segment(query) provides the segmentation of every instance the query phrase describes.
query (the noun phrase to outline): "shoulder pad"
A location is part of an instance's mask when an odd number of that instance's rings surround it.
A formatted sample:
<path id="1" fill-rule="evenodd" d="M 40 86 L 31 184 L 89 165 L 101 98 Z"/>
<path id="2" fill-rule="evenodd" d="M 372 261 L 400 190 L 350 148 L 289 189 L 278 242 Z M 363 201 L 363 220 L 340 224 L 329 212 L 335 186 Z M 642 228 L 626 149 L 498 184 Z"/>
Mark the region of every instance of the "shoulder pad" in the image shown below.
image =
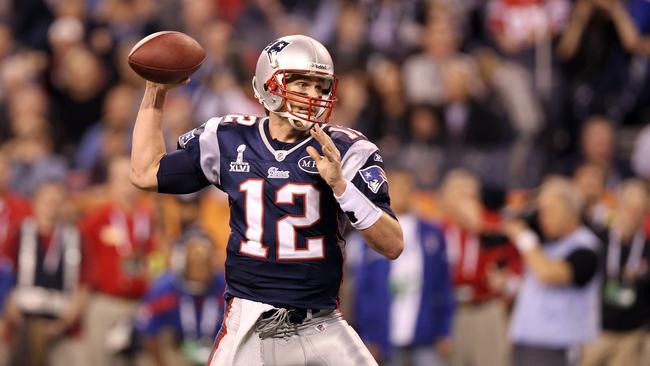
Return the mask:
<path id="1" fill-rule="evenodd" d="M 323 127 L 324 132 L 328 134 L 337 145 L 341 145 L 348 146 L 354 143 L 359 140 L 367 140 L 367 138 L 360 132 L 351 128 L 335 125 L 328 124 Z"/>
<path id="2" fill-rule="evenodd" d="M 218 118 L 221 120 L 220 124 L 224 126 L 233 125 L 243 126 L 248 127 L 253 126 L 257 124 L 258 120 L 262 119 L 262 117 L 240 114 L 230 114 Z"/>

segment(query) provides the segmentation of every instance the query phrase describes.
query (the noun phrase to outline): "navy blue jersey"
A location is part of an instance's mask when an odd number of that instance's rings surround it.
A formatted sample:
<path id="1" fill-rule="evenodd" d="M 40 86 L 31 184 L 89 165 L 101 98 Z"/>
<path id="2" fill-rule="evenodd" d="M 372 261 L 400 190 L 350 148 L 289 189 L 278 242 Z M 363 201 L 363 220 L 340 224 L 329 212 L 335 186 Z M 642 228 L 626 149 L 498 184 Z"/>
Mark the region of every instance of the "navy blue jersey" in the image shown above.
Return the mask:
<path id="1" fill-rule="evenodd" d="M 200 127 L 179 137 L 179 147 L 190 153 L 196 166 L 210 182 L 227 193 L 230 201 L 230 235 L 227 247 L 226 272 L 227 296 L 233 296 L 278 306 L 290 306 L 304 308 L 333 308 L 337 306 L 339 286 L 342 278 L 343 244 L 342 231 L 347 220 L 334 197 L 331 189 L 320 176 L 315 163 L 306 151 L 306 147 L 312 146 L 322 154 L 320 144 L 310 135 L 292 145 L 272 140 L 268 131 L 268 119 L 241 115 L 232 115 L 211 119 Z M 343 174 L 373 202 L 391 215 L 386 177 L 377 147 L 357 131 L 341 127 L 323 126 L 341 152 Z"/>

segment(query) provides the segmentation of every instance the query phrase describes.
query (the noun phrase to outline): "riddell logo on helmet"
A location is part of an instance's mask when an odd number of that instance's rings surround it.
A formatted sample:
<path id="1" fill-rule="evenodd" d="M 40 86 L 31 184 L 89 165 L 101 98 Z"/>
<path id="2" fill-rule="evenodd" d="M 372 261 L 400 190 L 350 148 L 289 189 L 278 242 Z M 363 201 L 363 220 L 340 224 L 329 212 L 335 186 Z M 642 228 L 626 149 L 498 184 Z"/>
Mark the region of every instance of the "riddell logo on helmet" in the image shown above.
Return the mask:
<path id="1" fill-rule="evenodd" d="M 329 71 L 331 68 L 329 65 L 317 63 L 312 62 L 311 64 L 310 62 L 310 68 L 313 69 Z"/>

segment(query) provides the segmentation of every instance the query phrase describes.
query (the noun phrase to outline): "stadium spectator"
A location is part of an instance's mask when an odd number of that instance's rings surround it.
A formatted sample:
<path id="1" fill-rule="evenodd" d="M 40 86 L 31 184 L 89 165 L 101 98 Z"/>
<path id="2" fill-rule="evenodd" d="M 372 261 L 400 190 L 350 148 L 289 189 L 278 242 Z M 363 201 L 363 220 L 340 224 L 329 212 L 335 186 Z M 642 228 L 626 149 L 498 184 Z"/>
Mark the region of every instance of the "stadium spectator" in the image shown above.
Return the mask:
<path id="1" fill-rule="evenodd" d="M 510 267 L 509 261 L 499 253 L 502 249 L 490 248 L 482 243 L 481 233 L 483 225 L 483 215 L 480 198 L 480 184 L 476 177 L 467 171 L 458 169 L 450 172 L 446 175 L 441 188 L 441 207 L 445 215 L 444 234 L 454 287 L 455 299 L 458 305 L 453 325 L 453 349 L 451 365 L 503 365 L 506 361 L 506 305 L 500 297 L 500 289 L 491 288 L 489 277 L 499 276 L 500 266 Z"/>
<path id="2" fill-rule="evenodd" d="M 91 287 L 93 291 L 84 320 L 84 330 L 86 358 L 88 364 L 99 366 L 117 365 L 123 360 L 115 354 L 126 348 L 132 320 L 139 300 L 148 288 L 148 257 L 155 249 L 151 212 L 139 202 L 140 193 L 129 181 L 130 164 L 127 156 L 117 156 L 108 165 L 108 202 L 94 209 L 83 218 L 83 234 L 88 250 L 88 274 Z M 109 332 L 113 332 L 113 339 L 125 341 L 108 344 Z"/>
<path id="3" fill-rule="evenodd" d="M 601 294 L 602 302 L 602 333 L 597 341 L 585 348 L 582 366 L 602 365 L 620 366 L 625 365 L 641 365 L 643 344 L 646 328 L 650 323 L 650 272 L 648 266 L 650 262 L 650 247 L 643 225 L 649 211 L 650 200 L 645 183 L 640 180 L 628 180 L 622 182 L 612 224 L 602 236 L 602 240 L 605 244 L 605 255 L 601 265 L 606 278 Z"/>
<path id="4" fill-rule="evenodd" d="M 337 18 L 335 38 L 328 48 L 331 52 L 333 60 L 337 65 L 338 72 L 342 74 L 357 69 L 362 68 L 366 65 L 371 54 L 371 49 L 368 40 L 368 25 L 366 21 L 366 16 L 360 4 L 342 2 L 342 5 Z"/>
<path id="5" fill-rule="evenodd" d="M 135 113 L 136 107 L 135 101 L 136 91 L 125 83 L 114 87 L 109 91 L 104 101 L 102 119 L 93 125 L 84 133 L 76 150 L 76 168 L 86 172 L 90 172 L 89 183 L 105 183 L 107 165 L 113 155 L 122 155 L 127 153 L 130 145 L 130 126 Z"/>
<path id="6" fill-rule="evenodd" d="M 418 38 L 421 26 L 418 23 L 424 19 L 420 19 L 422 8 L 426 6 L 425 2 L 417 0 L 399 1 L 365 2 L 365 6 L 368 20 L 368 29 L 367 38 L 373 49 L 386 56 L 401 58 L 415 46 L 418 42 Z"/>
<path id="7" fill-rule="evenodd" d="M 447 17 L 435 17 L 426 24 L 421 36 L 421 43 L 422 51 L 407 58 L 403 65 L 403 82 L 407 99 L 411 104 L 424 103 L 439 106 L 446 102 L 447 98 L 444 82 L 444 72 L 442 68 L 445 63 L 452 60 L 456 60 L 473 73 L 469 76 L 468 93 L 473 96 L 481 95 L 482 90 L 481 79 L 477 76 L 473 58 L 459 51 L 460 37 L 454 23 L 455 19 Z M 427 82 L 420 81 L 425 79 Z"/>
<path id="8" fill-rule="evenodd" d="M 391 205 L 404 230 L 405 248 L 401 256 L 396 261 L 389 261 L 369 250 L 364 242 L 362 261 L 355 277 L 356 323 L 360 335 L 378 361 L 384 360 L 384 365 L 443 365 L 450 355 L 451 347 L 451 332 L 454 302 L 450 274 L 447 262 L 444 235 L 441 228 L 420 218 L 413 212 L 411 204 L 414 181 L 407 171 L 389 170 L 388 177 L 390 183 Z"/>
<path id="9" fill-rule="evenodd" d="M 397 143 L 406 138 L 404 131 L 408 110 L 408 106 L 402 83 L 402 75 L 398 61 L 376 56 L 368 65 L 369 79 L 369 91 L 365 109 L 358 122 L 354 127 L 363 131 L 365 135 L 372 139 L 377 139 L 383 150 L 394 154 L 398 148 Z"/>
<path id="10" fill-rule="evenodd" d="M 9 260 L 3 257 L 4 258 L 0 258 L 0 365 L 7 365 L 9 362 L 9 345 L 7 341 L 7 332 L 8 326 L 6 323 L 6 311 L 5 307 L 8 296 L 15 282 L 14 268 Z"/>
<path id="11" fill-rule="evenodd" d="M 563 63 L 565 86 L 564 91 L 567 114 L 564 123 L 564 128 L 572 139 L 576 138 L 579 130 L 580 122 L 595 114 L 600 114 L 622 120 L 622 115 L 625 111 L 620 95 L 630 81 L 628 76 L 630 64 L 627 54 L 633 52 L 638 42 L 638 32 L 623 0 L 604 1 L 600 0 L 578 0 L 575 4 L 570 20 L 557 45 L 556 55 Z"/>
<path id="12" fill-rule="evenodd" d="M 186 89 L 190 89 L 192 98 L 192 107 L 194 114 L 192 123 L 209 119 L 216 115 L 222 115 L 234 113 L 254 114 L 260 111 L 258 104 L 253 102 L 246 92 L 250 83 L 251 76 L 239 49 L 234 42 L 235 38 L 232 25 L 220 20 L 214 20 L 207 24 L 202 31 L 202 42 L 206 51 L 206 60 L 201 68 L 192 78 L 189 85 Z"/>
<path id="13" fill-rule="evenodd" d="M 646 125 L 638 134 L 634 143 L 633 151 L 631 157 L 631 163 L 634 173 L 638 176 L 650 182 L 650 159 L 646 158 L 650 155 L 650 125 Z"/>
<path id="14" fill-rule="evenodd" d="M 214 271 L 214 245 L 209 237 L 201 231 L 194 229 L 188 229 L 173 249 L 170 270 L 152 282 L 151 288 L 145 296 L 138 314 L 137 329 L 144 334 L 144 347 L 154 366 L 175 365 L 205 365 L 209 358 L 211 346 L 221 325 L 221 319 L 224 308 L 223 294 L 225 285 L 223 274 Z"/>
<path id="15" fill-rule="evenodd" d="M 579 165 L 584 163 L 593 164 L 600 167 L 605 175 L 605 182 L 606 188 L 611 190 L 630 174 L 627 164 L 621 160 L 617 154 L 617 134 L 616 127 L 613 121 L 603 116 L 592 116 L 585 121 L 581 131 L 580 142 L 580 152 L 570 157 L 565 168 L 562 172 L 565 174 L 570 175 Z"/>
<path id="16" fill-rule="evenodd" d="M 17 116 L 12 122 L 14 137 L 5 143 L 4 147 L 11 162 L 13 171 L 11 184 L 14 190 L 30 198 L 42 182 L 50 180 L 64 180 L 68 171 L 68 163 L 66 159 L 54 151 L 54 142 L 49 131 L 52 129 L 43 115 L 29 113 Z"/>
<path id="17" fill-rule="evenodd" d="M 549 127 L 553 127 L 561 119 L 563 96 L 563 82 L 560 71 L 556 66 L 555 59 L 552 49 L 555 39 L 565 27 L 571 7 L 571 2 L 567 0 L 491 0 L 487 3 L 485 16 L 489 32 L 491 44 L 495 45 L 496 50 L 510 61 L 523 66 L 528 78 L 532 81 L 533 90 L 538 100 L 544 106 L 545 117 Z"/>
<path id="18" fill-rule="evenodd" d="M 109 81 L 108 71 L 102 60 L 84 45 L 79 45 L 72 48 L 63 53 L 57 63 L 50 65 L 48 76 L 52 106 L 52 123 L 56 130 L 63 132 L 62 145 L 68 148 L 75 148 L 86 129 L 101 118 L 103 100 L 107 90 Z"/>
<path id="19" fill-rule="evenodd" d="M 578 167 L 573 174 L 573 183 L 577 191 L 581 196 L 583 200 L 583 210 L 582 217 L 585 225 L 589 227 L 594 233 L 599 234 L 608 226 L 611 220 L 612 208 L 612 198 L 606 189 L 605 182 L 605 173 L 601 166 L 589 163 L 585 163 Z"/>
<path id="20" fill-rule="evenodd" d="M 80 365 L 83 361 L 82 343 L 79 337 L 79 325 L 87 302 L 88 290 L 87 285 L 82 278 L 82 265 L 85 259 L 82 253 L 82 244 L 79 230 L 76 224 L 70 222 L 67 209 L 68 195 L 66 188 L 60 181 L 42 182 L 35 193 L 34 202 L 34 215 L 21 221 L 20 232 L 8 249 L 8 257 L 12 262 L 16 272 L 17 282 L 10 295 L 7 304 L 7 318 L 11 327 L 11 365 L 35 366 L 40 365 Z"/>
<path id="21" fill-rule="evenodd" d="M 12 190 L 10 184 L 12 173 L 12 169 L 11 164 L 6 152 L 0 149 L 0 256 L 5 257 L 7 256 L 8 243 L 12 238 L 17 236 L 20 224 L 24 218 L 30 215 L 31 209 L 29 202 L 24 198 Z"/>
<path id="22" fill-rule="evenodd" d="M 412 106 L 409 111 L 408 122 L 404 129 L 407 130 L 408 135 L 402 138 L 402 146 L 400 150 L 394 153 L 393 160 L 399 159 L 403 168 L 408 169 L 414 177 L 416 186 L 419 189 L 425 190 L 432 189 L 437 186 L 440 180 L 445 157 L 444 144 L 445 134 L 444 127 L 440 120 L 439 115 L 435 109 L 427 105 Z M 422 169 L 425 165 L 428 169 Z"/>
<path id="23" fill-rule="evenodd" d="M 445 93 L 445 103 L 440 110 L 440 115 L 445 131 L 446 166 L 450 167 L 461 166 L 476 172 L 484 183 L 504 188 L 508 175 L 508 166 L 502 162 L 507 159 L 507 150 L 512 138 L 512 130 L 502 108 L 498 104 L 490 102 L 492 95 L 481 99 L 471 94 L 471 85 L 477 77 L 475 68 L 472 64 L 458 60 L 450 60 L 441 67 L 443 86 Z"/>
<path id="24" fill-rule="evenodd" d="M 537 138 L 545 123 L 545 118 L 540 100 L 536 96 L 533 89 L 533 77 L 522 65 L 499 56 L 495 50 L 487 47 L 481 47 L 474 52 L 480 71 L 489 91 L 494 93 L 494 102 L 503 106 L 503 113 L 511 125 L 515 138 L 509 160 L 508 187 L 516 188 L 529 187 L 536 185 L 543 173 L 543 162 L 540 158 L 540 147 Z"/>
<path id="25" fill-rule="evenodd" d="M 528 227 L 524 220 L 516 219 L 505 221 L 503 228 L 523 257 L 526 270 L 521 287 L 516 300 L 511 322 L 510 335 L 514 345 L 512 361 L 513 366 L 536 365 L 576 365 L 576 348 L 596 339 L 599 331 L 600 308 L 599 299 L 600 278 L 597 274 L 600 242 L 592 232 L 581 224 L 581 198 L 566 178 L 553 177 L 544 182 L 540 189 L 537 204 L 539 225 L 543 239 Z"/>

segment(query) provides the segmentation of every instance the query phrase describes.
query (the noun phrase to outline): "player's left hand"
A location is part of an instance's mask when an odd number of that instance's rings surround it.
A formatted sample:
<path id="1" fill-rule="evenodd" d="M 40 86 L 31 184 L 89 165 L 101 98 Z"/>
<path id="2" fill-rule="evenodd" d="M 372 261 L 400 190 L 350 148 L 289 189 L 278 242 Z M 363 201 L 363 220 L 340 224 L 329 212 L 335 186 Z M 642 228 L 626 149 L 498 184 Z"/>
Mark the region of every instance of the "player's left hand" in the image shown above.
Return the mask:
<path id="1" fill-rule="evenodd" d="M 341 165 L 341 154 L 331 138 L 326 134 L 318 124 L 314 124 L 310 131 L 311 136 L 321 144 L 322 150 L 324 156 L 321 156 L 316 149 L 311 146 L 307 147 L 307 151 L 316 164 L 320 175 L 333 190 L 335 194 L 340 195 L 345 191 L 346 182 L 343 177 Z"/>

